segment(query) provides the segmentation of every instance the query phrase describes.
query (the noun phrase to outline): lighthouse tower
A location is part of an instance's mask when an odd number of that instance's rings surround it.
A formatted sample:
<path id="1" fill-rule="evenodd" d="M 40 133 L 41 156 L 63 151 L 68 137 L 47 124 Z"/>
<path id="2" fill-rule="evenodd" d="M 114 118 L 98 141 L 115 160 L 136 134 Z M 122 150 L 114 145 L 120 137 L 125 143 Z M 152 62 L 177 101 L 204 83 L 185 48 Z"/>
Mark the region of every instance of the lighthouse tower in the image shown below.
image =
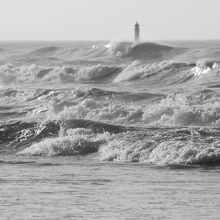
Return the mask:
<path id="1" fill-rule="evenodd" d="M 140 30 L 138 22 L 136 22 L 135 27 L 135 43 L 139 43 L 140 39 Z"/>

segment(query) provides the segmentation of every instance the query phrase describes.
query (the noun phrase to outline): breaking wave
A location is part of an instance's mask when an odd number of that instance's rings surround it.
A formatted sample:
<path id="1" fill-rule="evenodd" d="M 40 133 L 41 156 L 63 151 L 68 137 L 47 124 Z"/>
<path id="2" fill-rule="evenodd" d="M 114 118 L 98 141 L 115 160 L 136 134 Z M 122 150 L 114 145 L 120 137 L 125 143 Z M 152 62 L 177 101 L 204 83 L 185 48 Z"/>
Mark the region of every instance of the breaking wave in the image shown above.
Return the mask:
<path id="1" fill-rule="evenodd" d="M 177 48 L 170 46 L 166 45 L 147 42 L 136 44 L 129 42 L 111 42 L 108 44 L 101 43 L 97 44 L 94 44 L 89 47 L 77 48 L 69 48 L 57 46 L 49 46 L 37 48 L 30 52 L 23 54 L 23 58 L 30 60 L 36 59 L 37 60 L 43 60 L 40 58 L 46 58 L 50 59 L 67 61 L 82 60 L 84 59 L 89 60 L 93 60 L 101 58 L 112 59 L 112 58 L 133 59 L 133 60 L 140 59 L 156 60 L 167 59 L 173 57 L 186 51 L 186 49 L 182 48 Z M 21 53 L 20 56 L 21 59 Z"/>
<path id="2" fill-rule="evenodd" d="M 211 72 L 213 75 L 217 73 L 218 75 L 220 64 L 220 62 L 218 61 L 203 60 L 205 59 L 201 60 L 198 60 L 195 67 L 190 71 L 196 76 L 203 75 L 207 74 Z"/>
<path id="3" fill-rule="evenodd" d="M 74 132 L 74 135 L 64 137 L 50 138 L 46 139 L 39 143 L 36 143 L 25 149 L 18 154 L 30 154 L 36 156 L 65 156 L 84 155 L 94 153 L 98 151 L 99 147 L 105 140 L 98 136 L 103 136 L 101 135 L 96 135 L 99 137 L 89 137 L 81 135 L 77 135 L 77 132 Z"/>
<path id="4" fill-rule="evenodd" d="M 134 44 L 123 42 L 108 44 L 104 43 L 70 47 L 66 45 L 33 47 L 32 49 L 11 51 L 7 56 L 2 55 L 0 69 L 0 139 L 1 153 L 17 154 L 50 157 L 62 156 L 91 155 L 96 159 L 106 161 L 132 162 L 162 165 L 220 165 L 220 129 L 220 95 L 219 90 L 220 62 L 210 57 L 204 59 L 204 50 L 199 49 L 195 50 L 151 43 Z M 217 54 L 219 49 L 210 49 L 209 51 Z"/>
<path id="5" fill-rule="evenodd" d="M 201 105 L 192 107 L 189 113 L 184 113 L 183 109 L 189 108 L 192 101 L 181 95 L 177 95 L 162 100 L 157 106 L 158 110 L 156 110 L 156 103 L 154 108 L 146 106 L 146 109 L 139 109 L 139 113 L 131 113 L 127 106 L 123 110 L 123 106 L 112 107 L 112 112 L 110 112 L 104 117 L 98 117 L 103 110 L 105 112 L 102 107 L 92 100 L 87 100 L 83 101 L 82 107 L 76 116 L 72 114 L 70 118 L 64 117 L 60 117 L 53 121 L 51 117 L 49 121 L 42 122 L 17 122 L 4 124 L 0 126 L 1 143 L 1 152 L 16 152 L 19 154 L 28 154 L 36 156 L 66 156 L 83 155 L 95 153 L 95 156 L 101 160 L 128 162 L 153 163 L 159 165 L 175 164 L 192 165 L 220 165 L 220 159 L 219 143 L 220 131 L 218 127 L 198 127 L 191 126 L 197 124 L 209 125 L 219 121 L 219 103 L 214 104 L 212 103 L 205 107 Z M 136 127 L 127 126 L 131 120 L 135 121 Z M 165 121 L 173 121 L 168 127 L 165 127 Z M 124 126 L 115 125 L 120 117 L 120 124 L 124 123 Z M 98 120 L 109 121 L 108 123 L 98 122 Z M 155 123 L 155 121 L 157 126 L 160 120 L 160 126 L 152 127 Z M 84 120 L 91 117 L 95 121 Z M 142 126 L 137 126 L 138 122 L 142 122 Z M 175 128 L 173 122 L 178 124 L 179 126 Z M 143 122 L 149 125 L 147 127 L 143 126 Z M 92 114 L 88 117 L 89 109 Z M 71 119 L 75 117 L 83 119 Z M 88 108 L 87 114 L 84 112 Z M 196 112 L 195 108 L 200 108 Z M 80 112 L 85 114 L 80 116 Z M 126 119 L 123 123 L 122 118 Z M 136 106 L 133 106 L 133 112 Z M 189 127 L 180 127 L 186 125 Z M 104 107 L 110 108 L 109 105 Z M 96 110 L 100 109 L 100 113 Z M 82 110 L 83 106 L 86 109 Z M 114 122 L 114 125 L 109 123 Z"/>
<path id="6" fill-rule="evenodd" d="M 219 62 L 203 61 L 199 61 L 196 63 L 180 63 L 172 61 L 164 61 L 156 63 L 144 64 L 139 61 L 135 61 L 127 65 L 105 65 L 99 64 L 92 66 L 78 68 L 69 66 L 57 66 L 55 67 L 34 65 L 17 67 L 10 64 L 0 66 L 0 79 L 1 85 L 6 85 L 48 82 L 64 83 L 77 82 L 94 82 L 98 83 L 111 82 L 118 82 L 135 80 L 148 78 L 146 79 L 157 84 L 163 83 L 170 84 L 184 83 L 191 79 L 194 76 L 206 75 L 213 78 L 219 76 Z"/>
<path id="7" fill-rule="evenodd" d="M 178 94 L 172 94 L 164 98 L 161 96 L 150 96 L 146 93 L 145 99 L 151 99 L 152 104 L 137 106 L 134 104 L 126 102 L 120 103 L 116 100 L 115 102 L 105 99 L 100 102 L 94 98 L 86 98 L 81 101 L 80 102 L 66 105 L 66 103 L 58 101 L 51 103 L 48 113 L 49 118 L 58 119 L 74 118 L 79 119 L 92 119 L 96 121 L 101 121 L 110 123 L 113 122 L 117 124 L 132 125 L 134 124 L 144 126 L 148 125 L 167 126 L 189 126 L 194 125 L 198 126 L 219 125 L 220 121 L 220 97 L 201 94 L 195 94 L 195 96 L 188 96 L 180 93 Z M 157 101 L 159 97 L 160 101 Z"/>
<path id="8" fill-rule="evenodd" d="M 56 82 L 67 83 L 77 81 L 89 81 L 87 82 L 103 79 L 104 81 L 112 78 L 116 74 L 121 71 L 122 68 L 118 66 L 111 66 L 98 64 L 98 65 L 86 67 L 77 68 L 65 66 L 61 67 L 57 66 L 58 67 L 49 67 L 34 65 L 17 67 L 10 64 L 6 65 L 2 65 L 0 68 L 0 81 L 2 85 L 18 84 L 29 83 L 52 82 Z"/>
<path id="9" fill-rule="evenodd" d="M 198 126 L 217 126 L 220 122 L 220 96 L 215 94 L 212 89 L 202 89 L 193 94 L 176 93 L 172 93 L 168 95 L 157 93 L 141 92 L 120 92 L 93 88 L 89 89 L 75 89 L 67 91 L 59 91 L 47 89 L 37 89 L 29 91 L 20 89 L 8 89 L 0 90 L 0 100 L 3 106 L 0 110 L 0 114 L 8 117 L 12 114 L 26 114 L 27 117 L 33 117 L 37 118 L 42 116 L 51 120 L 82 119 L 93 120 L 102 122 L 127 125 L 154 126 L 189 126 L 193 125 Z M 137 104 L 138 101 L 142 101 L 141 105 Z M 17 108 L 13 107 L 18 104 Z"/>
<path id="10" fill-rule="evenodd" d="M 208 133 L 200 131 L 194 131 L 199 136 L 195 137 L 193 136 L 191 131 L 187 129 L 177 129 L 172 131 L 160 131 L 158 128 L 157 132 L 153 132 L 153 131 L 125 133 L 123 136 L 119 135 L 101 147 L 99 153 L 102 160 L 112 161 L 127 162 L 131 162 L 150 163 L 160 165 L 178 164 L 189 165 L 220 165 L 220 151 L 219 147 L 220 141 L 214 136 L 217 134 L 210 132 Z M 218 134 L 219 136 L 219 130 L 217 130 Z"/>
<path id="11" fill-rule="evenodd" d="M 76 128 L 66 130 L 66 135 L 52 138 L 48 138 L 37 143 L 35 143 L 19 152 L 18 154 L 29 154 L 35 156 L 68 156 L 83 155 L 97 153 L 96 157 L 102 160 L 124 162 L 132 162 L 149 163 L 159 165 L 173 165 L 177 164 L 188 165 L 220 165 L 220 154 L 218 137 L 220 133 L 219 129 L 212 129 L 212 130 L 197 128 L 168 128 L 150 128 L 141 130 L 123 131 L 117 134 L 103 133 L 95 133 L 94 131 L 87 128 Z"/>
<path id="12" fill-rule="evenodd" d="M 149 64 L 143 64 L 139 61 L 134 61 L 134 62 L 127 66 L 114 80 L 114 82 L 128 81 L 133 80 L 155 77 L 155 76 L 159 78 L 153 78 L 153 80 L 157 82 L 157 83 L 162 81 L 161 80 L 163 77 L 167 82 L 170 78 L 170 83 L 172 83 L 172 79 L 170 75 L 175 78 L 179 77 L 179 81 L 183 81 L 184 79 L 194 75 L 187 70 L 189 70 L 195 65 L 193 64 L 182 63 L 178 63 L 171 61 L 165 61 L 157 63 Z M 183 73 L 180 71 L 184 71 Z"/>
<path id="13" fill-rule="evenodd" d="M 112 53 L 122 58 L 130 58 L 134 60 L 139 59 L 151 60 L 155 60 L 168 59 L 173 57 L 184 52 L 187 49 L 181 48 L 176 48 L 171 46 L 159 44 L 148 42 L 140 43 L 136 44 L 128 42 L 112 42 L 108 45 Z"/>

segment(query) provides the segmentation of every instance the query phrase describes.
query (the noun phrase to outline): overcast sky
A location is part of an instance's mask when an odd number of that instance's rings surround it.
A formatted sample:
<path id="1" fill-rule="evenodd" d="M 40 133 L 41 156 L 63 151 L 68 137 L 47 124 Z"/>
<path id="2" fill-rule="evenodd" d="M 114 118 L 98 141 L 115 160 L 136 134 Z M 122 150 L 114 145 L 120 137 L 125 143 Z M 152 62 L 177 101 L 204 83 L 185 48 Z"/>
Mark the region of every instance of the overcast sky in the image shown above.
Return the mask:
<path id="1" fill-rule="evenodd" d="M 133 27 L 136 21 L 139 21 L 141 29 L 141 40 L 148 40 L 186 39 L 220 39 L 220 0 L 0 0 L 0 40 L 115 40 L 120 39 L 126 40 L 133 39 Z"/>

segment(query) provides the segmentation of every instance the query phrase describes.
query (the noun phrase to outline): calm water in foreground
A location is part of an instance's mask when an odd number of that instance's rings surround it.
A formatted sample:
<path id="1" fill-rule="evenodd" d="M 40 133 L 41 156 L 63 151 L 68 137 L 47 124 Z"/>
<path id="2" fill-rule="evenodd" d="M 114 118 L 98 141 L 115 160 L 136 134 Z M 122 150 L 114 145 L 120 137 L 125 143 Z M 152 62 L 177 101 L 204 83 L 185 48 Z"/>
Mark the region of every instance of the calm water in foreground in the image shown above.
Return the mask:
<path id="1" fill-rule="evenodd" d="M 1 187 L 0 192 L 1 196 L 0 205 L 0 215 L 1 219 L 219 219 L 220 213 L 220 182 L 219 178 L 220 168 L 207 167 L 182 169 L 167 167 L 158 167 L 142 164 L 100 163 L 91 158 L 61 157 L 52 159 L 32 158 L 19 160 L 14 158 L 11 162 L 1 164 L 1 170 L 3 170 L 0 180 Z M 12 159 L 8 156 L 7 160 Z"/>

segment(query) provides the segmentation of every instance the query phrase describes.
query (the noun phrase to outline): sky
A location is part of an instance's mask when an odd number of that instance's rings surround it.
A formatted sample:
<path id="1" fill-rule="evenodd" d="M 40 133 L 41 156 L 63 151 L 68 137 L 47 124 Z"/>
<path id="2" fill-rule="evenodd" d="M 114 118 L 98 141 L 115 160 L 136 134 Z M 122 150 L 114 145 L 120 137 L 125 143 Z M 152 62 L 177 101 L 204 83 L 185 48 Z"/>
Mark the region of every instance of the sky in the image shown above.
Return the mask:
<path id="1" fill-rule="evenodd" d="M 208 39 L 220 39 L 220 0 L 0 0 L 0 40 L 132 40 L 134 35 L 134 25 L 137 20 L 140 24 L 141 34 L 141 40 L 182 40 L 199 39 L 203 40 Z"/>

